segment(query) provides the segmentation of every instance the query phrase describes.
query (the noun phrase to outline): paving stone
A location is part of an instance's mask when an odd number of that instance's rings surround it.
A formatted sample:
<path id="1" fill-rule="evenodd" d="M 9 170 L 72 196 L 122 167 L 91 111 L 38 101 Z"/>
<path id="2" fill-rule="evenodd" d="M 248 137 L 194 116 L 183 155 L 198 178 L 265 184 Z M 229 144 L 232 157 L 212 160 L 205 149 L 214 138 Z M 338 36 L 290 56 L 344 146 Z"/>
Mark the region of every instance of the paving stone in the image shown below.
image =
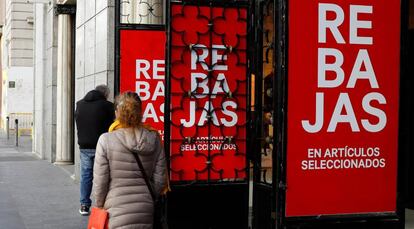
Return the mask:
<path id="1" fill-rule="evenodd" d="M 57 229 L 78 229 L 87 227 L 88 217 L 81 216 L 78 212 L 79 204 L 79 184 L 75 183 L 70 177 L 67 171 L 46 161 L 38 160 L 31 152 L 31 140 L 23 137 L 21 138 L 19 147 L 14 147 L 14 141 L 6 139 L 4 135 L 0 134 L 0 229 L 46 229 L 50 228 Z"/>

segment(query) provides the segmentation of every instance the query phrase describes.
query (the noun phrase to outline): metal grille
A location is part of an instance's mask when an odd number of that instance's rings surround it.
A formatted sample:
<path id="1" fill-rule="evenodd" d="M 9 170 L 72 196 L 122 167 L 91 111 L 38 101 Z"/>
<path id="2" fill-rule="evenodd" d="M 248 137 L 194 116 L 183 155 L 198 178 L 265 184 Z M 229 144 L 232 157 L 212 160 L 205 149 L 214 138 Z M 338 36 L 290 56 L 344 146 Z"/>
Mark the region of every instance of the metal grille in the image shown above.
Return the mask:
<path id="1" fill-rule="evenodd" d="M 121 0 L 120 5 L 121 11 L 120 15 L 121 19 L 121 23 L 126 24 L 164 24 L 164 0 Z"/>
<path id="2" fill-rule="evenodd" d="M 246 133 L 248 98 L 247 87 L 248 83 L 247 74 L 247 39 L 248 30 L 247 7 L 240 5 L 229 6 L 195 5 L 173 3 L 171 7 L 170 68 L 171 131 L 170 148 L 170 164 L 171 180 L 175 182 L 221 182 L 246 181 L 248 169 L 246 155 L 247 144 Z"/>

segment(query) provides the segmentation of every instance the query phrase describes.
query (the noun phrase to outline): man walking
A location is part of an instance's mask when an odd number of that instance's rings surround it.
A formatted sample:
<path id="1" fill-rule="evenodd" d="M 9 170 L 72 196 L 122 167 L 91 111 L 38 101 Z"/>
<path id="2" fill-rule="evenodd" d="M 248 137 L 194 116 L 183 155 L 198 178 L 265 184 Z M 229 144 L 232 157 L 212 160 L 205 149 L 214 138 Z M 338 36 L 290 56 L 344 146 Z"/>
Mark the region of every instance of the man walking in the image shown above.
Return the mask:
<path id="1" fill-rule="evenodd" d="M 92 188 L 93 172 L 93 167 L 97 142 L 101 134 L 107 132 L 109 127 L 114 120 L 115 116 L 113 103 L 107 101 L 110 92 L 108 87 L 105 85 L 99 85 L 93 90 L 87 93 L 84 98 L 77 102 L 77 105 L 75 113 L 76 124 L 77 128 L 78 142 L 80 150 L 80 167 L 81 171 L 80 178 L 80 202 L 81 206 L 79 210 L 81 215 L 89 215 L 89 209 L 92 202 L 90 198 Z"/>

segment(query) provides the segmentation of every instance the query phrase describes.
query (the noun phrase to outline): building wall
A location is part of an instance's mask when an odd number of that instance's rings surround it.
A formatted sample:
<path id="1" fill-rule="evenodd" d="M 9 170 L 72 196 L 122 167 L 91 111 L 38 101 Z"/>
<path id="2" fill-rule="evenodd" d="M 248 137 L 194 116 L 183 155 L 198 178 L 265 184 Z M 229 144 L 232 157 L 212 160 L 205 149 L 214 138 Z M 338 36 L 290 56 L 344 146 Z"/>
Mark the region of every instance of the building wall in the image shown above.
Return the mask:
<path id="1" fill-rule="evenodd" d="M 3 95 L 2 90 L 3 80 L 2 73 L 3 65 L 2 67 L 3 51 L 2 52 L 3 45 L 3 41 L 4 39 L 2 37 L 3 33 L 3 29 L 5 18 L 5 2 L 6 1 L 2 0 L 0 2 L 0 116 L 2 112 L 2 107 L 1 102 L 3 101 L 1 96 Z M 0 120 L 0 125 L 2 125 L 2 122 Z M 2 127 L 4 126 L 0 126 Z"/>
<path id="2" fill-rule="evenodd" d="M 110 88 L 114 88 L 114 0 L 78 0 L 76 3 L 75 54 L 75 102 L 79 100 L 89 91 L 99 84 L 107 84 Z M 33 142 L 33 151 L 42 158 L 54 162 L 56 155 L 56 125 L 57 109 L 56 105 L 57 91 L 57 54 L 58 20 L 53 11 L 54 5 L 36 3 L 35 6 L 35 41 L 34 76 L 35 80 L 34 85 L 35 90 L 34 103 L 35 118 L 34 119 L 34 130 L 35 134 Z M 79 178 L 79 151 L 77 143 L 77 139 L 75 139 L 75 177 Z"/>
<path id="3" fill-rule="evenodd" d="M 40 157 L 51 162 L 54 162 L 56 147 L 56 87 L 57 81 L 56 77 L 57 71 L 57 18 L 54 14 L 54 5 L 35 3 L 35 37 L 34 41 L 35 45 L 34 70 L 34 126 L 33 151 Z"/>
<path id="4" fill-rule="evenodd" d="M 5 18 L 3 30 L 3 41 L 2 70 L 3 74 L 2 87 L 2 103 L 1 116 L 3 123 L 10 113 L 20 113 L 25 112 L 32 113 L 33 101 L 33 96 L 29 94 L 33 92 L 31 88 L 33 84 L 33 5 L 24 0 L 4 0 L 5 8 Z M 8 87 L 10 81 L 14 81 L 16 88 L 11 88 Z"/>
<path id="5" fill-rule="evenodd" d="M 97 0 L 78 0 L 77 5 L 76 32 L 76 57 L 75 64 L 76 86 L 75 101 L 81 99 L 88 91 L 93 89 L 96 85 L 109 83 L 113 86 L 114 62 L 113 58 L 114 48 L 114 5 L 113 1 Z"/>
<path id="6" fill-rule="evenodd" d="M 75 102 L 81 99 L 85 94 L 96 86 L 102 84 L 107 84 L 111 89 L 114 88 L 114 0 L 77 0 L 76 25 L 76 30 L 75 69 Z M 77 143 L 77 139 L 75 136 L 75 175 L 79 178 L 79 149 Z"/>
<path id="7" fill-rule="evenodd" d="M 4 33 L 6 39 L 9 43 L 8 49 L 9 57 L 9 66 L 29 67 L 33 67 L 33 23 L 29 21 L 33 19 L 33 4 L 29 3 L 23 0 L 6 0 L 5 35 Z"/>
<path id="8" fill-rule="evenodd" d="M 3 41 L 2 36 L 0 31 L 0 114 L 1 116 L 3 106 L 2 105 L 2 101 L 3 101 L 2 97 L 3 91 L 2 93 L 3 87 L 3 73 L 2 68 L 3 70 L 2 63 L 2 56 L 1 58 L 2 50 L 2 45 Z M 0 128 L 3 128 L 3 124 L 0 120 Z"/>
<path id="9" fill-rule="evenodd" d="M 7 72 L 5 79 L 6 81 L 10 82 L 12 81 L 16 83 L 14 88 L 7 87 L 9 85 L 5 85 L 8 90 L 5 90 L 6 93 L 4 99 L 8 104 L 5 108 L 4 112 L 9 114 L 12 113 L 32 113 L 32 108 L 30 105 L 32 104 L 33 86 L 32 88 L 33 82 L 33 67 L 10 67 Z"/>

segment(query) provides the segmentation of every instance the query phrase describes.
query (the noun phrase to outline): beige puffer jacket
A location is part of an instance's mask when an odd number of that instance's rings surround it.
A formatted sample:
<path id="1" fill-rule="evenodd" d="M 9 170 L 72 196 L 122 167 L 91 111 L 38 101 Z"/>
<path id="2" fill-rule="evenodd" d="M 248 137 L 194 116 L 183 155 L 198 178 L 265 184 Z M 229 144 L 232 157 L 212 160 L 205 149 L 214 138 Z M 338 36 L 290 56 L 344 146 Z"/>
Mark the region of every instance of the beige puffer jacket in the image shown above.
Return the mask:
<path id="1" fill-rule="evenodd" d="M 96 201 L 96 206 L 107 210 L 109 214 L 109 229 L 152 229 L 153 213 L 153 201 L 149 191 L 131 150 L 138 152 L 141 160 L 148 176 L 154 181 L 154 189 L 158 194 L 165 185 L 166 177 L 166 163 L 165 156 L 159 135 L 154 131 L 150 131 L 144 128 L 123 128 L 110 133 L 103 134 L 99 139 L 96 151 L 94 169 L 93 190 Z"/>

